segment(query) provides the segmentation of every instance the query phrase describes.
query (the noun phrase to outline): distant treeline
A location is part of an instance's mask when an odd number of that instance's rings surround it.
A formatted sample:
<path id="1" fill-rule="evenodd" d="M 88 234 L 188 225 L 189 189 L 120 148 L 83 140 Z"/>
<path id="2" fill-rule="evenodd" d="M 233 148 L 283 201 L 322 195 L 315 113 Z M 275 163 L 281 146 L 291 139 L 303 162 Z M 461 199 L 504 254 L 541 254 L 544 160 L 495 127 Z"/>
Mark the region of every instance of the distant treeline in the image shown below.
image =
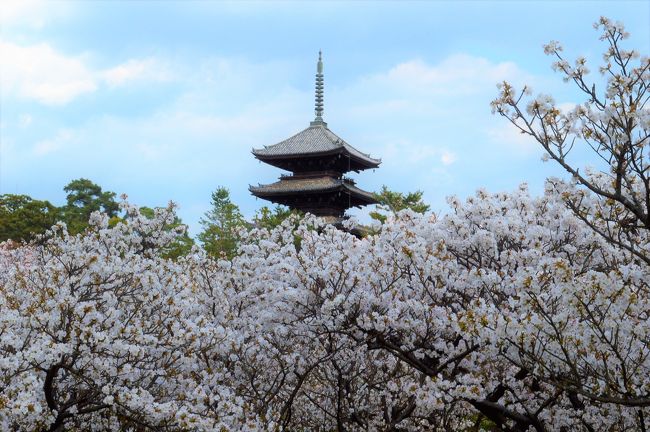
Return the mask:
<path id="1" fill-rule="evenodd" d="M 87 179 L 81 178 L 70 181 L 63 189 L 66 193 L 66 203 L 62 206 L 56 206 L 46 200 L 39 200 L 23 194 L 8 194 L 0 195 L 0 242 L 11 240 L 18 243 L 36 241 L 50 228 L 58 222 L 65 222 L 70 234 L 78 234 L 87 229 L 90 216 L 94 211 L 100 211 L 110 216 L 112 226 L 121 219 L 120 207 L 115 192 L 103 190 L 101 186 Z M 232 202 L 229 190 L 224 187 L 218 187 L 211 195 L 210 208 L 200 221 L 202 229 L 196 237 L 204 249 L 213 256 L 224 256 L 228 258 L 233 256 L 239 243 L 241 229 L 262 228 L 271 229 L 278 226 L 290 215 L 299 213 L 283 206 L 261 207 L 250 221 L 245 219 L 238 205 Z M 385 186 L 375 197 L 379 203 L 376 210 L 370 213 L 371 218 L 383 223 L 389 214 L 406 208 L 422 213 L 429 211 L 429 206 L 423 203 L 421 190 L 404 194 L 392 191 Z M 187 254 L 196 242 L 186 233 L 167 254 L 172 258 Z M 153 218 L 154 209 L 147 207 L 140 207 L 141 214 Z M 170 227 L 170 230 L 184 224 L 178 217 Z"/>

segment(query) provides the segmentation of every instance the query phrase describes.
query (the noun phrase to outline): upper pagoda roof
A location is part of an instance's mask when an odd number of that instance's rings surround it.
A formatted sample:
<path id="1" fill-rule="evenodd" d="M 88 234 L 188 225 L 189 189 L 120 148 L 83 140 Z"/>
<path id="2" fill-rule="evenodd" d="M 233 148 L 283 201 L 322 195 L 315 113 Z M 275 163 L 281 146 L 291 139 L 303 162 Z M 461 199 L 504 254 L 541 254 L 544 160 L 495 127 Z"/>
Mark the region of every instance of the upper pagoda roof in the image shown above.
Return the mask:
<path id="1" fill-rule="evenodd" d="M 254 149 L 253 153 L 259 160 L 287 158 L 305 157 L 339 153 L 357 159 L 360 163 L 368 168 L 376 168 L 382 160 L 373 158 L 366 154 L 359 151 L 339 137 L 328 128 L 325 122 L 319 121 L 313 121 L 309 127 L 285 140 L 273 145 L 265 147 L 261 149 Z"/>

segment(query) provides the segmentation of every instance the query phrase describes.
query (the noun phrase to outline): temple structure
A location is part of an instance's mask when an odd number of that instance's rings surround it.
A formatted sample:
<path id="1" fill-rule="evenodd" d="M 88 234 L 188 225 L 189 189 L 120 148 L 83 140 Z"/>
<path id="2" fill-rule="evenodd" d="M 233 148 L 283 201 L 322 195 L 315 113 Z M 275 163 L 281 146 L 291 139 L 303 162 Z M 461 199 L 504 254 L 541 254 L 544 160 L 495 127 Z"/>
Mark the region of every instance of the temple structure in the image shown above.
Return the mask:
<path id="1" fill-rule="evenodd" d="M 327 222 L 337 224 L 341 222 L 347 209 L 376 203 L 373 194 L 356 187 L 355 181 L 343 175 L 351 171 L 357 172 L 378 167 L 381 161 L 357 150 L 331 131 L 323 119 L 323 96 L 324 84 L 322 54 L 320 52 L 317 66 L 315 100 L 315 118 L 306 129 L 287 139 L 276 144 L 252 151 L 253 155 L 261 161 L 290 172 L 290 175 L 282 175 L 276 183 L 248 187 L 250 192 L 257 197 L 324 218 Z"/>

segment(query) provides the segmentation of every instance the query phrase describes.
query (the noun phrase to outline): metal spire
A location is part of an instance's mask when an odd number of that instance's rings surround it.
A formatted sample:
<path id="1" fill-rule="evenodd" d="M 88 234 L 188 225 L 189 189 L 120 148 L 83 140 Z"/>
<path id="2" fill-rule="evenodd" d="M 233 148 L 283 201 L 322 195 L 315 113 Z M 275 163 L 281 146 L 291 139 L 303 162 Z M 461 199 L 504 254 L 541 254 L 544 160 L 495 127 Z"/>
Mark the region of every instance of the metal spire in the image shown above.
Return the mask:
<path id="1" fill-rule="evenodd" d="M 324 82 L 323 70 L 322 55 L 322 51 L 319 51 L 319 57 L 317 65 L 316 83 L 315 90 L 315 112 L 316 116 L 313 122 L 310 123 L 313 125 L 327 125 L 323 120 L 323 111 L 324 102 L 323 104 Z"/>

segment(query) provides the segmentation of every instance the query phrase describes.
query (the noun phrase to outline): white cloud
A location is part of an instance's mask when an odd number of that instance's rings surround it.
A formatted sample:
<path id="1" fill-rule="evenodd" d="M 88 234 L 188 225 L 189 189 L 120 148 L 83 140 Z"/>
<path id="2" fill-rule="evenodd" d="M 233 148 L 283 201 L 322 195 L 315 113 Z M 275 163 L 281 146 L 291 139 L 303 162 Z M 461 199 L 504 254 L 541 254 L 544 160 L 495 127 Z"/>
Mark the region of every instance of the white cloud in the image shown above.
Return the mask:
<path id="1" fill-rule="evenodd" d="M 471 94 L 482 93 L 487 89 L 493 91 L 495 84 L 504 80 L 520 83 L 529 77 L 513 62 L 494 63 L 485 58 L 463 54 L 455 54 L 434 65 L 430 65 L 419 59 L 412 60 L 401 63 L 392 68 L 387 72 L 371 76 L 367 79 L 372 85 L 384 87 L 385 91 L 411 94 L 415 92 L 424 95 L 441 95 L 458 97 Z"/>
<path id="2" fill-rule="evenodd" d="M 71 7 L 70 3 L 60 2 L 54 3 L 50 1 L 38 0 L 3 0 L 0 9 L 0 24 L 3 28 L 3 33 L 7 32 L 13 28 L 23 28 L 41 29 L 48 21 L 70 13 Z"/>
<path id="3" fill-rule="evenodd" d="M 21 114 L 19 118 L 19 125 L 22 129 L 23 128 L 27 127 L 32 124 L 33 119 L 31 115 L 27 114 Z"/>
<path id="4" fill-rule="evenodd" d="M 94 91 L 97 87 L 93 74 L 86 66 L 81 57 L 70 57 L 62 55 L 45 43 L 25 47 L 0 40 L 0 50 L 3 60 L 3 64 L 0 81 L 5 92 L 12 93 L 24 98 L 34 99 L 45 104 L 65 104 L 81 94 Z"/>
<path id="5" fill-rule="evenodd" d="M 45 156 L 63 149 L 65 145 L 71 141 L 74 136 L 74 134 L 71 130 L 66 129 L 60 130 L 54 138 L 44 140 L 40 141 L 34 146 L 33 150 L 33 154 L 40 157 Z"/>
<path id="6" fill-rule="evenodd" d="M 167 66 L 153 58 L 133 59 L 105 70 L 95 69 L 88 64 L 87 55 L 72 56 L 61 53 L 46 43 L 24 46 L 0 40 L 0 53 L 3 59 L 3 65 L 0 75 L 0 82 L 4 93 L 22 98 L 35 100 L 46 105 L 65 105 L 81 95 L 94 92 L 104 83 L 112 88 L 136 81 L 167 81 L 172 79 L 172 75 Z"/>
<path id="7" fill-rule="evenodd" d="M 491 114 L 489 103 L 497 94 L 496 83 L 505 80 L 518 85 L 538 82 L 537 77 L 532 76 L 512 62 L 494 62 L 482 57 L 456 53 L 434 64 L 417 59 L 402 62 L 386 70 L 366 76 L 342 88 L 335 89 L 327 98 L 332 116 L 327 118 L 333 130 L 359 149 L 383 160 L 381 168 L 382 178 L 391 178 L 392 187 L 408 190 L 422 189 L 428 196 L 443 197 L 449 193 L 460 193 L 457 189 L 461 183 L 453 179 L 463 178 L 468 169 L 476 172 L 476 165 L 487 168 L 499 152 L 489 155 L 489 143 L 496 137 L 489 134 L 500 119 Z M 360 185 L 372 189 L 372 183 L 383 182 L 368 175 L 359 175 Z M 520 161 L 527 153 L 507 151 L 507 158 Z M 346 126 L 351 133 L 340 129 L 340 125 Z M 512 144 L 513 136 L 508 135 L 508 145 Z"/>
<path id="8" fill-rule="evenodd" d="M 567 113 L 575 109 L 577 105 L 576 103 L 570 102 L 563 102 L 565 103 L 561 103 L 557 104 L 557 108 L 562 112 L 566 114 Z"/>
<path id="9" fill-rule="evenodd" d="M 336 90 L 336 94 L 329 97 L 329 101 L 336 99 L 336 106 L 328 111 L 334 113 L 332 124 L 341 120 L 382 131 L 382 136 L 377 141 L 395 140 L 404 137 L 430 149 L 425 151 L 421 149 L 415 153 L 437 157 L 444 164 L 451 164 L 459 158 L 465 160 L 463 153 L 472 151 L 472 147 L 490 138 L 479 134 L 492 127 L 496 117 L 491 115 L 489 103 L 497 95 L 496 84 L 505 79 L 514 84 L 533 83 L 539 81 L 512 62 L 493 62 L 485 58 L 463 54 L 454 54 L 435 64 L 430 64 L 418 59 L 402 62 L 385 71 L 369 75 L 343 88 Z M 403 155 L 412 161 L 414 150 L 406 150 Z M 469 146 L 467 142 L 470 135 L 474 141 Z M 443 149 L 449 153 L 442 159 Z"/>
<path id="10" fill-rule="evenodd" d="M 453 153 L 446 150 L 443 150 L 443 151 L 440 157 L 440 161 L 441 161 L 443 165 L 447 166 L 452 164 L 457 160 L 457 156 Z"/>
<path id="11" fill-rule="evenodd" d="M 145 59 L 133 59 L 114 67 L 101 72 L 101 75 L 107 84 L 113 87 L 123 85 L 128 82 L 141 81 L 155 81 L 160 82 L 169 81 L 173 78 L 168 66 L 153 58 L 147 58 Z"/>
<path id="12" fill-rule="evenodd" d="M 147 160 L 152 161 L 160 158 L 163 153 L 162 149 L 158 146 L 148 143 L 139 143 L 135 145 L 136 151 L 143 157 Z"/>
<path id="13" fill-rule="evenodd" d="M 424 163 L 430 163 L 434 160 L 437 160 L 445 166 L 451 165 L 456 159 L 456 155 L 445 148 L 440 147 L 439 143 L 418 144 L 406 141 L 402 141 L 398 147 L 402 147 L 395 154 L 398 158 L 401 154 L 406 160 L 409 165 L 416 165 Z"/>
<path id="14" fill-rule="evenodd" d="M 32 14 L 37 11 L 40 5 L 38 1 L 30 0 L 8 0 L 3 2 L 3 6 L 0 10 L 0 23 L 4 24 Z"/>
<path id="15" fill-rule="evenodd" d="M 486 134 L 492 144 L 500 148 L 504 148 L 518 156 L 530 156 L 540 153 L 540 148 L 537 142 L 533 138 L 523 133 L 509 122 L 501 121 L 498 125 L 487 129 Z"/>

